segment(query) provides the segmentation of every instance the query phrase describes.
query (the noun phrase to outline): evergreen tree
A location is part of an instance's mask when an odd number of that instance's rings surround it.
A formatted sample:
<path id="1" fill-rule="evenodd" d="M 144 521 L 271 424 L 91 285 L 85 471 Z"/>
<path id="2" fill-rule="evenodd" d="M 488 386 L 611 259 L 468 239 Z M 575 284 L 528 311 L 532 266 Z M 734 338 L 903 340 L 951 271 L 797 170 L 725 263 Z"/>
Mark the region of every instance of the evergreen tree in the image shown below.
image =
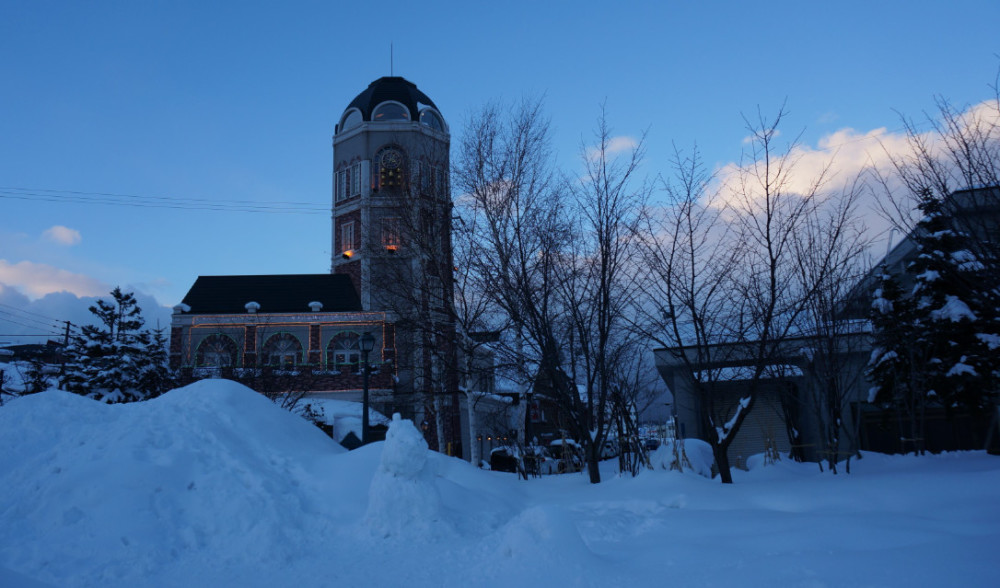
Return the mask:
<path id="1" fill-rule="evenodd" d="M 997 362 L 982 335 L 996 331 L 988 293 L 983 291 L 983 266 L 970 251 L 967 235 L 953 228 L 942 201 L 928 193 L 923 193 L 919 207 L 924 216 L 914 232 L 919 254 L 907 269 L 915 281 L 913 291 L 913 339 L 924 351 L 927 363 L 922 366 L 926 374 L 924 381 L 926 394 L 940 402 L 948 410 L 957 405 L 978 410 L 986 404 Z"/>
<path id="2" fill-rule="evenodd" d="M 871 313 L 873 332 L 873 349 L 866 373 L 872 384 L 868 400 L 897 412 L 900 431 L 901 450 L 906 451 L 912 449 L 915 453 L 922 454 L 924 449 L 924 416 L 927 403 L 927 396 L 924 387 L 927 348 L 916 340 L 915 309 L 915 300 L 905 294 L 897 278 L 883 266 L 879 287 L 875 290 Z"/>
<path id="3" fill-rule="evenodd" d="M 47 365 L 43 362 L 41 358 L 36 356 L 29 359 L 27 368 L 24 372 L 24 394 L 32 394 L 41 392 L 47 390 L 51 384 L 48 374 L 46 372 Z"/>
<path id="4" fill-rule="evenodd" d="M 893 403 L 896 399 L 905 393 L 914 371 L 914 354 L 911 348 L 913 309 L 912 301 L 904 296 L 898 280 L 883 266 L 879 285 L 874 294 L 871 310 L 871 318 L 873 330 L 873 349 L 867 369 L 867 377 L 873 384 L 869 392 L 868 402 L 885 405 Z"/>
<path id="5" fill-rule="evenodd" d="M 142 328 L 145 323 L 133 293 L 125 293 L 116 287 L 111 293 L 112 301 L 99 300 L 88 309 L 97 317 L 99 324 L 82 326 L 67 350 L 67 365 L 60 382 L 64 389 L 110 403 L 138 401 L 162 393 L 169 383 L 169 373 L 166 368 L 166 338 L 161 332 L 154 335 Z"/>
<path id="6" fill-rule="evenodd" d="M 148 399 L 161 395 L 172 387 L 174 382 L 174 376 L 169 367 L 168 339 L 163 328 L 152 330 L 145 352 L 142 357 L 139 378 L 139 389 L 143 397 Z"/>

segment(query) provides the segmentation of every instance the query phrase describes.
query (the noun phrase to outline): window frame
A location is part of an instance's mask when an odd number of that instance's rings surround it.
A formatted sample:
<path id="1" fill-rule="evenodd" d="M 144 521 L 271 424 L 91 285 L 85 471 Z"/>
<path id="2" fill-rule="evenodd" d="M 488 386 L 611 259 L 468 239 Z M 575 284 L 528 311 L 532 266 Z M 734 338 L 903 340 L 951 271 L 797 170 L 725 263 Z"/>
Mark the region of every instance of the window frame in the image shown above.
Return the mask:
<path id="1" fill-rule="evenodd" d="M 444 119 L 436 109 L 429 107 L 425 107 L 418 112 L 418 121 L 421 125 L 438 132 L 447 133 L 448 131 Z M 424 119 L 425 114 L 431 115 L 437 122 L 439 126 L 432 125 L 425 122 Z"/>
<path id="2" fill-rule="evenodd" d="M 354 219 L 350 219 L 339 224 L 338 229 L 340 252 L 342 252 L 355 249 L 356 238 L 355 229 L 355 223 Z"/>
<path id="3" fill-rule="evenodd" d="M 395 100 L 387 100 L 380 103 L 373 109 L 371 118 L 372 122 L 412 122 L 411 114 L 409 108 L 400 102 Z M 406 118 L 393 118 L 381 120 L 378 117 L 381 110 L 392 106 L 396 106 L 400 108 L 405 117 Z"/>
<path id="4" fill-rule="evenodd" d="M 345 166 L 336 172 L 335 185 L 335 201 L 339 203 L 361 195 L 361 184 L 362 166 L 360 161 L 352 164 Z"/>
<path id="5" fill-rule="evenodd" d="M 363 115 L 359 109 L 355 107 L 356 108 L 349 108 L 342 117 L 338 126 L 338 134 L 360 126 L 364 123 Z M 345 126 L 353 114 L 357 114 L 357 123 L 350 126 Z"/>
<path id="6" fill-rule="evenodd" d="M 293 369 L 303 364 L 304 354 L 304 347 L 299 339 L 293 334 L 286 331 L 282 331 L 269 336 L 261 347 L 261 352 L 264 366 L 285 370 L 286 369 Z M 280 349 L 275 349 L 280 343 L 287 343 L 287 346 L 296 346 L 298 350 L 290 351 L 286 348 Z M 293 359 L 290 363 L 285 360 L 290 357 Z M 275 357 L 279 358 L 278 362 L 273 361 Z"/>
<path id="7" fill-rule="evenodd" d="M 353 366 L 360 367 L 361 363 L 360 340 L 360 333 L 352 331 L 339 331 L 332 336 L 325 347 L 324 357 L 327 370 L 341 371 L 340 368 Z M 338 362 L 338 356 L 344 359 Z"/>

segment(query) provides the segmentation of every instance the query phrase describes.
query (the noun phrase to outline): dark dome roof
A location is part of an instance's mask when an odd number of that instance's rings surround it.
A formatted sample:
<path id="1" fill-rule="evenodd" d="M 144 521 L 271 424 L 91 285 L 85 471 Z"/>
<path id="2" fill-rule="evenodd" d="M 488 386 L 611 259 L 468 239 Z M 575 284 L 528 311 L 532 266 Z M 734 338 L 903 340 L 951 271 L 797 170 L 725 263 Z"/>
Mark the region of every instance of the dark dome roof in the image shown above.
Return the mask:
<path id="1" fill-rule="evenodd" d="M 401 77 L 382 77 L 373 82 L 351 102 L 345 111 L 351 108 L 359 108 L 365 121 L 370 121 L 373 109 L 383 102 L 390 100 L 399 102 L 407 107 L 410 112 L 410 120 L 419 121 L 418 103 L 431 106 L 437 111 L 437 106 L 411 82 Z"/>

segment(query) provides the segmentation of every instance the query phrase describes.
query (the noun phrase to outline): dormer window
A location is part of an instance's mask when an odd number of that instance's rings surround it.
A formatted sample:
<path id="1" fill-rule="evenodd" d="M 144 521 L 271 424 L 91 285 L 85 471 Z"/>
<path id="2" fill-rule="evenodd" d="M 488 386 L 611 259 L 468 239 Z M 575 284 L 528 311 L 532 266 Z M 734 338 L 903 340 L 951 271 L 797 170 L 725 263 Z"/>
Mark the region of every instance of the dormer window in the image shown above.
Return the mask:
<path id="1" fill-rule="evenodd" d="M 376 122 L 382 122 L 399 120 L 404 121 L 410 120 L 410 114 L 408 108 L 397 102 L 384 102 L 375 109 L 372 120 Z"/>
<path id="2" fill-rule="evenodd" d="M 428 108 L 426 108 L 420 112 L 420 123 L 432 129 L 439 131 L 444 132 L 444 125 L 440 116 L 434 111 Z"/>
<path id="3" fill-rule="evenodd" d="M 363 121 L 361 113 L 358 109 L 354 108 L 345 113 L 339 128 L 339 132 L 342 132 L 360 125 Z"/>

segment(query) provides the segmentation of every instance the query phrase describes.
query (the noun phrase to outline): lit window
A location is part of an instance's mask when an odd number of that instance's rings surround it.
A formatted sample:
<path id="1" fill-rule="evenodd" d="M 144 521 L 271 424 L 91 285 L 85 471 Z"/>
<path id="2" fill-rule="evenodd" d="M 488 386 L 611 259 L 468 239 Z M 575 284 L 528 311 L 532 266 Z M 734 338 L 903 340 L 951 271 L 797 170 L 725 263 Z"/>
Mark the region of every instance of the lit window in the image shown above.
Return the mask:
<path id="1" fill-rule="evenodd" d="M 339 369 L 351 366 L 357 366 L 360 362 L 360 348 L 359 343 L 360 337 L 357 333 L 344 331 L 335 335 L 328 344 L 326 350 L 327 366 L 332 369 Z"/>
<path id="2" fill-rule="evenodd" d="M 420 123 L 438 131 L 444 131 L 444 126 L 440 116 L 436 114 L 433 110 L 425 109 L 420 112 Z"/>
<path id="3" fill-rule="evenodd" d="M 382 244 L 385 249 L 390 252 L 396 252 L 401 245 L 400 224 L 400 218 L 396 217 L 388 217 L 382 219 Z"/>
<path id="4" fill-rule="evenodd" d="M 263 356 L 267 365 L 283 368 L 292 368 L 300 363 L 302 355 L 302 346 L 298 339 L 289 333 L 278 333 L 269 338 L 263 347 Z"/>
<path id="5" fill-rule="evenodd" d="M 372 119 L 374 121 L 381 122 L 397 120 L 402 120 L 406 121 L 410 120 L 410 114 L 408 109 L 399 103 L 393 102 L 386 102 L 379 105 L 376 109 Z"/>
<path id="6" fill-rule="evenodd" d="M 339 229 L 340 239 L 340 251 L 342 252 L 352 250 L 355 248 L 355 236 L 354 221 L 346 221 L 341 224 Z"/>

